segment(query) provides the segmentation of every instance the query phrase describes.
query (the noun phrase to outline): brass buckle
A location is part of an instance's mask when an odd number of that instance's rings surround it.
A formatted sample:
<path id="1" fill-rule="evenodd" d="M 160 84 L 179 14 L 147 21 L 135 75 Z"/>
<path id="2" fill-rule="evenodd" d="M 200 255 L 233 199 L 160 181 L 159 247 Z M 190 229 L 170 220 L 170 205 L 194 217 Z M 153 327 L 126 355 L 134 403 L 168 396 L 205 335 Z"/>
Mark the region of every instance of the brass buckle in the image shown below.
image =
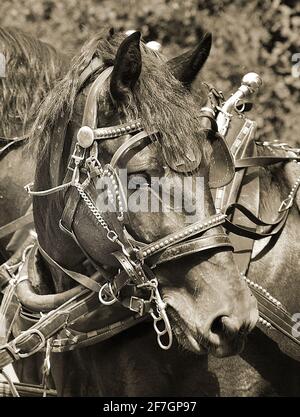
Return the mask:
<path id="1" fill-rule="evenodd" d="M 45 346 L 46 342 L 45 336 L 37 329 L 28 329 L 30 330 L 24 332 L 19 335 L 11 342 L 11 346 L 6 346 L 11 353 L 12 353 L 14 357 L 25 358 L 26 358 L 34 354 L 39 351 Z M 34 349 L 29 352 L 23 353 L 21 353 L 19 348 L 17 348 L 16 344 L 21 340 L 33 334 L 37 334 L 40 338 L 40 342 Z"/>

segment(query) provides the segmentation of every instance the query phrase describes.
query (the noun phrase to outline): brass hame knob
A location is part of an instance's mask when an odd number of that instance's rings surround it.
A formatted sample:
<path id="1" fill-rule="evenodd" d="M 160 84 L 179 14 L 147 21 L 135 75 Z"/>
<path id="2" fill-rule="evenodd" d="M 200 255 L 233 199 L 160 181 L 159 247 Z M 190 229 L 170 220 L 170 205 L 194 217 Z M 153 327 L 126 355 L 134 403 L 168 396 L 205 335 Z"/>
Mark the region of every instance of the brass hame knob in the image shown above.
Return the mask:
<path id="1" fill-rule="evenodd" d="M 251 72 L 245 75 L 242 80 L 242 85 L 247 87 L 249 88 L 251 93 L 255 92 L 256 91 L 261 87 L 262 83 L 262 79 L 257 73 Z"/>

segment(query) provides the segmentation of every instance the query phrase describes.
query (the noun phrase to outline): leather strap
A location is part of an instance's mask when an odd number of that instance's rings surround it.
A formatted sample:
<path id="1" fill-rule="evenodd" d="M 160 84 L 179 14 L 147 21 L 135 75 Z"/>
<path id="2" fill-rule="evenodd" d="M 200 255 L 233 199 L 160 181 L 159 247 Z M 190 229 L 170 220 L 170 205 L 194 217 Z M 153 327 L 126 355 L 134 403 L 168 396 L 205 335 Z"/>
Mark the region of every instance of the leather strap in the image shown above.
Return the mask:
<path id="1" fill-rule="evenodd" d="M 82 122 L 82 126 L 87 126 L 93 129 L 97 128 L 97 116 L 98 108 L 97 104 L 98 102 L 97 100 L 99 96 L 101 89 L 103 89 L 104 82 L 109 76 L 112 72 L 113 68 L 112 65 L 101 72 L 90 87 L 88 95 L 86 100 L 83 117 Z"/>
<path id="2" fill-rule="evenodd" d="M 240 160 L 235 161 L 235 167 L 238 168 L 243 168 L 259 166 L 266 166 L 278 163 L 281 163 L 295 161 L 300 161 L 300 157 L 294 156 L 286 157 L 278 156 L 280 157 L 268 156 L 256 156 L 258 157 L 253 157 L 238 159 Z"/>
<path id="3" fill-rule="evenodd" d="M 25 134 L 25 135 L 18 137 L 10 137 L 12 138 L 4 137 L 0 137 L 0 145 L 2 141 L 4 144 L 13 142 L 14 143 L 21 142 L 28 139 L 30 135 L 29 134 Z"/>
<path id="4" fill-rule="evenodd" d="M 41 254 L 46 261 L 51 265 L 65 273 L 68 276 L 78 283 L 86 288 L 87 288 L 94 292 L 98 293 L 101 289 L 102 286 L 98 283 L 85 275 L 82 274 L 65 268 L 59 264 L 50 256 L 47 253 L 39 244 L 38 246 Z"/>
<path id="5" fill-rule="evenodd" d="M 213 252 L 229 250 L 233 251 L 233 246 L 231 242 L 227 236 L 223 234 L 208 236 L 203 236 L 199 238 L 189 240 L 189 241 L 180 243 L 171 247 L 160 253 L 158 253 L 149 259 L 147 261 L 148 265 L 155 266 L 164 263 L 182 258 L 182 257 L 197 253 L 201 254 L 201 252 L 213 251 Z"/>
<path id="6" fill-rule="evenodd" d="M 33 223 L 34 222 L 33 215 L 32 211 L 29 212 L 19 218 L 1 227 L 0 228 L 0 239 L 13 233 L 20 229 Z"/>
<path id="7" fill-rule="evenodd" d="M 81 88 L 91 75 L 98 71 L 99 70 L 104 66 L 104 64 L 103 60 L 99 57 L 96 57 L 91 60 L 91 62 L 85 68 L 81 73 L 79 77 L 78 83 L 80 88 Z"/>
<path id="8" fill-rule="evenodd" d="M 90 311 L 99 305 L 98 296 L 90 293 L 89 290 L 85 290 L 81 294 L 50 313 L 50 315 L 43 316 L 38 323 L 22 333 L 19 336 L 8 343 L 0 347 L 0 369 L 9 364 L 19 359 L 30 356 L 45 347 L 46 340 L 58 333 L 61 329 L 65 327 L 68 322 L 72 322 L 87 312 Z"/>
<path id="9" fill-rule="evenodd" d="M 28 134 L 25 135 L 20 137 L 8 138 L 4 137 L 0 137 L 0 144 L 1 146 L 3 142 L 3 146 L 4 147 L 0 148 L 0 158 L 5 155 L 6 151 L 8 151 L 11 147 L 20 145 L 21 144 L 26 140 L 28 139 L 30 135 Z"/>
<path id="10" fill-rule="evenodd" d="M 204 232 L 213 227 L 216 227 L 223 224 L 227 215 L 221 214 L 216 214 L 214 215 L 185 227 L 176 232 L 174 232 L 150 244 L 146 245 L 141 249 L 137 252 L 137 259 L 144 260 L 176 244 L 196 235 Z"/>
<path id="11" fill-rule="evenodd" d="M 113 156 L 111 160 L 110 165 L 114 168 L 120 165 L 120 160 L 122 160 L 122 166 L 125 166 L 127 161 L 137 152 L 137 147 L 139 151 L 152 142 L 155 138 L 154 133 L 150 135 L 147 132 L 143 131 L 133 136 L 127 141 L 120 146 Z M 134 154 L 128 154 L 134 150 Z M 151 139 L 151 135 L 154 135 Z"/>
<path id="12" fill-rule="evenodd" d="M 242 236 L 255 240 L 264 239 L 262 238 L 273 236 L 281 231 L 286 221 L 289 211 L 287 210 L 283 211 L 278 217 L 276 221 L 268 223 L 262 220 L 245 207 L 237 203 L 235 203 L 226 208 L 226 213 L 229 217 L 234 211 L 234 210 L 238 210 L 242 213 L 253 223 L 257 226 L 267 226 L 272 228 L 272 231 L 264 233 L 257 232 L 252 229 L 245 226 L 241 226 L 233 223 L 227 217 L 225 220 L 225 228 L 231 232 L 236 234 Z"/>

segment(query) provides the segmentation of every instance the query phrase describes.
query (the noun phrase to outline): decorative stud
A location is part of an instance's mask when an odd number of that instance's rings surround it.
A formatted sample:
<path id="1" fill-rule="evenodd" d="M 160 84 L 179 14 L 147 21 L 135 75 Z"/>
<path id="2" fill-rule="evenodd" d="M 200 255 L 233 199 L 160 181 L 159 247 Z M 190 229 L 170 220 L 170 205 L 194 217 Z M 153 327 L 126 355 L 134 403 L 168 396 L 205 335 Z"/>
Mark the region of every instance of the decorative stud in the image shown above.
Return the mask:
<path id="1" fill-rule="evenodd" d="M 78 143 L 81 147 L 85 149 L 90 147 L 93 143 L 94 141 L 94 134 L 93 130 L 89 127 L 88 126 L 84 126 L 80 128 L 77 134 L 77 139 Z"/>

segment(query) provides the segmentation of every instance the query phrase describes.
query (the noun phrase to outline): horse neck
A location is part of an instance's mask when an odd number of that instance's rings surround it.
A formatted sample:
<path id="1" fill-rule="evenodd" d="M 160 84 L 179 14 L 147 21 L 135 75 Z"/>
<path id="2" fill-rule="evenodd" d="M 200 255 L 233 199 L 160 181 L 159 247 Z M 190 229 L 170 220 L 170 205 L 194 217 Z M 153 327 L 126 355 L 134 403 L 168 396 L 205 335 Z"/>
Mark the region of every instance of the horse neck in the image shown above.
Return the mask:
<path id="1" fill-rule="evenodd" d="M 294 312 L 299 310 L 300 279 L 297 279 L 299 264 L 298 258 L 300 250 L 300 232 L 299 209 L 295 203 L 290 212 L 285 226 L 274 245 L 261 257 L 257 257 L 250 265 L 248 278 L 261 285 L 271 293 L 275 297 L 283 303 L 289 311 Z M 296 164 L 290 163 L 280 167 L 276 166 L 265 169 L 266 168 L 260 168 L 260 201 L 259 214 L 262 219 L 268 221 L 274 221 L 278 215 L 278 209 L 281 203 L 288 195 L 297 176 L 300 172 L 291 177 L 287 171 L 288 167 L 292 172 L 296 169 Z M 254 243 L 254 254 L 257 254 L 266 244 L 268 238 Z M 287 290 L 289 287 L 291 291 Z"/>

